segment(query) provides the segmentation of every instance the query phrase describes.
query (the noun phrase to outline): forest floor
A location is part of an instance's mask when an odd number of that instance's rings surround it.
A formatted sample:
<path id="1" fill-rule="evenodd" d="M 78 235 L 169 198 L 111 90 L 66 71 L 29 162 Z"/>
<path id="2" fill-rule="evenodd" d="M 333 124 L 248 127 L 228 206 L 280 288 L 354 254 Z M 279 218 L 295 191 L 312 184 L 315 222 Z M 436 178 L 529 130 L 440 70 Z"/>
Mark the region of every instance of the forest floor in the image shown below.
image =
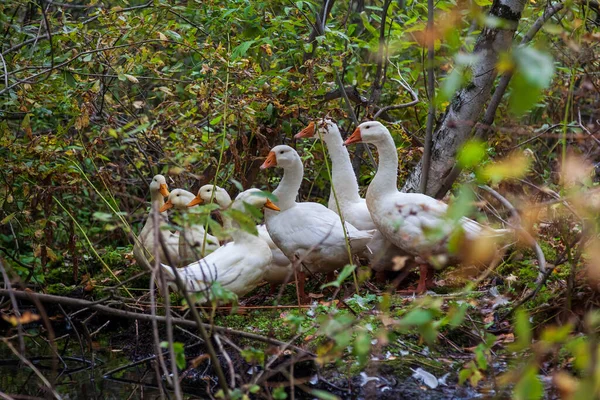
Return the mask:
<path id="1" fill-rule="evenodd" d="M 242 387 L 257 382 L 270 387 L 295 385 L 295 398 L 314 398 L 311 389 L 323 390 L 341 398 L 366 399 L 457 399 L 510 397 L 510 387 L 498 385 L 497 379 L 507 370 L 515 354 L 507 350 L 515 340 L 510 323 L 497 320 L 500 311 L 510 298 L 499 293 L 514 292 L 510 280 L 491 275 L 470 291 L 464 291 L 465 279 L 460 280 L 459 270 L 448 270 L 437 274 L 438 288 L 424 296 L 386 295 L 390 287 L 368 283 L 361 288 L 360 295 L 355 293 L 353 284 L 347 283 L 333 302 L 329 290 L 320 291 L 319 282 L 307 285 L 314 302 L 308 306 L 297 307 L 295 285 L 289 283 L 278 296 L 269 294 L 268 285 L 258 288 L 235 309 L 206 310 L 205 318 L 212 324 L 292 343 L 317 354 L 316 360 L 304 361 L 291 354 L 269 365 L 269 357 L 275 349 L 253 339 L 220 337 L 230 359 L 220 358 L 229 380 L 232 370 Z M 79 323 L 71 325 L 59 308 L 51 306 L 46 309 L 54 327 L 58 353 L 62 356 L 63 371 L 52 376 L 57 386 L 76 397 L 84 394 L 90 398 L 140 398 L 158 392 L 154 338 L 151 323 L 113 318 L 88 312 L 89 317 L 84 320 L 85 328 Z M 175 327 L 174 341 L 184 344 L 188 367 L 182 374 L 182 389 L 192 397 L 215 387 L 216 381 L 204 347 L 193 329 Z M 464 322 L 459 325 L 441 327 L 433 342 L 426 343 L 427 324 L 437 324 L 431 315 L 418 330 L 404 330 L 394 322 L 406 316 L 406 309 L 438 310 L 442 313 L 457 304 L 467 304 Z M 31 371 L 22 369 L 5 348 L 0 355 L 0 381 L 7 392 L 34 396 L 40 394 L 40 387 Z M 27 354 L 35 365 L 50 371 L 53 350 L 41 325 L 30 324 Z M 365 332 L 369 342 L 365 359 L 357 350 L 344 351 L 335 348 L 338 337 L 331 333 L 336 324 L 343 327 L 344 321 L 354 321 L 354 332 Z M 461 374 L 478 357 L 485 357 L 486 371 L 474 382 L 459 382 Z M 561 364 L 551 359 L 540 378 L 546 387 L 545 399 L 557 398 L 550 386 L 553 366 Z M 177 295 L 172 294 L 175 316 L 185 317 L 186 311 Z M 60 295 L 83 297 L 80 288 L 69 293 L 63 286 Z M 486 342 L 488 332 L 494 335 L 493 343 L 483 353 L 481 344 Z M 140 311 L 148 297 L 145 293 L 138 300 Z M 385 336 L 382 332 L 399 328 L 398 333 Z M 520 265 L 521 274 L 536 274 Z M 412 274 L 406 283 L 415 283 L 416 274 Z M 164 326 L 160 326 L 159 337 L 165 338 Z M 544 307 L 544 293 L 536 301 Z M 92 291 L 98 296 L 102 289 L 97 287 Z M 548 316 L 548 309 L 537 316 Z M 383 297 L 387 305 L 382 312 Z M 53 290 L 59 291 L 60 285 L 55 285 Z"/>

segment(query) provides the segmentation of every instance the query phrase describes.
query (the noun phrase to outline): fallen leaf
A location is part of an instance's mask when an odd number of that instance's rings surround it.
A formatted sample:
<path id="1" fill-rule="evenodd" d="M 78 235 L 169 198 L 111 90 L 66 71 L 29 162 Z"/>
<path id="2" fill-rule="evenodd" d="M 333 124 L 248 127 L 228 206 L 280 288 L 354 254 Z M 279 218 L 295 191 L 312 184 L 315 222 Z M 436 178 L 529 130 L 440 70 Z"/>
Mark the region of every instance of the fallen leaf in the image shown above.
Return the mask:
<path id="1" fill-rule="evenodd" d="M 13 326 L 17 326 L 19 323 L 23 324 L 27 324 L 33 322 L 34 322 L 40 319 L 40 315 L 29 312 L 31 311 L 26 311 L 22 313 L 20 317 L 18 317 L 15 315 L 2 315 L 2 318 Z"/>

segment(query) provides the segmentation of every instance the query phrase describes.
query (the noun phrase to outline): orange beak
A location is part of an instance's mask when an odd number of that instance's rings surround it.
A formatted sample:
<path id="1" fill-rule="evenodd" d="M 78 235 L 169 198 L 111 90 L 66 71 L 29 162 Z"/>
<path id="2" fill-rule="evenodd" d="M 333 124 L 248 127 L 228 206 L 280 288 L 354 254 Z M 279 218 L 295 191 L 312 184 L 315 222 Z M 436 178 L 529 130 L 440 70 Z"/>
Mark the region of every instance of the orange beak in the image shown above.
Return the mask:
<path id="1" fill-rule="evenodd" d="M 159 210 L 161 213 L 167 210 L 172 208 L 173 207 L 173 203 L 169 200 L 168 201 L 164 203 L 164 204 Z"/>
<path id="2" fill-rule="evenodd" d="M 358 143 L 362 141 L 361 132 L 359 127 L 357 127 L 354 131 L 351 136 L 347 138 L 347 139 L 344 143 L 344 145 L 350 145 L 348 144 Z"/>
<path id="3" fill-rule="evenodd" d="M 261 165 L 260 169 L 265 169 L 276 166 L 277 164 L 276 156 L 274 152 L 272 150 L 268 155 L 266 159 L 262 165 Z"/>
<path id="4" fill-rule="evenodd" d="M 187 207 L 192 207 L 201 204 L 203 204 L 203 200 L 198 194 L 191 202 L 187 204 Z"/>
<path id="5" fill-rule="evenodd" d="M 169 193 L 168 188 L 166 184 L 160 184 L 160 188 L 159 191 L 163 197 L 168 197 L 169 195 Z"/>
<path id="6" fill-rule="evenodd" d="M 310 122 L 308 126 L 303 129 L 293 137 L 295 137 L 295 139 L 306 138 L 311 138 L 314 136 L 315 132 L 315 124 L 314 122 Z"/>
<path id="7" fill-rule="evenodd" d="M 280 211 L 280 208 L 271 201 L 272 200 L 267 199 L 267 200 L 264 207 L 271 209 L 271 210 Z"/>

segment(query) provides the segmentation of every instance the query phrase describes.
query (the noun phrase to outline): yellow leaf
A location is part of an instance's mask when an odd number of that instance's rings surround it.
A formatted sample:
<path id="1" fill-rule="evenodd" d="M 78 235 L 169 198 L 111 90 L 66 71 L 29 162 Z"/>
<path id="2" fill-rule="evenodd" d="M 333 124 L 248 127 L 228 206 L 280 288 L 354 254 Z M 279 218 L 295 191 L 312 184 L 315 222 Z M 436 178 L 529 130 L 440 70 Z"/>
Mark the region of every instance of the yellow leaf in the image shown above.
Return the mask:
<path id="1" fill-rule="evenodd" d="M 160 40 L 167 41 L 168 41 L 168 38 L 163 33 L 159 32 L 158 33 Z"/>
<path id="2" fill-rule="evenodd" d="M 158 89 L 169 96 L 174 96 L 173 92 L 170 91 L 167 87 L 163 86 L 159 87 Z"/>
<path id="3" fill-rule="evenodd" d="M 6 321 L 10 323 L 11 325 L 16 326 L 20 323 L 23 324 L 27 324 L 33 322 L 34 322 L 40 319 L 40 316 L 29 311 L 26 311 L 22 313 L 20 317 L 18 317 L 14 315 L 2 315 L 2 318 Z"/>
<path id="4" fill-rule="evenodd" d="M 482 177 L 495 183 L 499 182 L 503 180 L 516 179 L 522 177 L 528 172 L 531 161 L 531 159 L 521 152 L 516 152 L 501 160 L 492 164 L 487 165 L 481 169 L 481 173 Z"/>
<path id="5" fill-rule="evenodd" d="M 124 74 L 124 75 L 130 82 L 135 83 L 139 83 L 139 81 L 135 76 L 128 74 Z"/>

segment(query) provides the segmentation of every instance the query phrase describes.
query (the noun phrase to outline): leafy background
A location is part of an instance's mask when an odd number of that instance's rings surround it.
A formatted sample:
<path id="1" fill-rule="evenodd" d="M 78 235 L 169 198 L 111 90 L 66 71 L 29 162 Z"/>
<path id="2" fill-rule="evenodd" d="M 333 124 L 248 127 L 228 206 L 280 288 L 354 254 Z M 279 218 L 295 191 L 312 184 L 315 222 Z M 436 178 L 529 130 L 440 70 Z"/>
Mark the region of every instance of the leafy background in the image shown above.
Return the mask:
<path id="1" fill-rule="evenodd" d="M 170 188 L 181 187 L 193 191 L 212 180 L 234 194 L 243 187 L 274 188 L 278 179 L 257 169 L 274 144 L 289 143 L 299 147 L 307 169 L 301 197 L 324 202 L 329 184 L 320 143 L 294 143 L 291 136 L 313 119 L 327 114 L 338 121 L 346 133 L 354 127 L 343 98 L 332 96 L 340 80 L 358 93 L 350 98 L 359 121 L 378 115 L 394 134 L 401 162 L 400 184 L 422 156 L 429 97 L 425 90 L 426 43 L 434 39 L 438 115 L 451 103 L 453 94 L 469 79 L 469 66 L 478 61 L 469 55 L 483 26 L 500 23 L 486 16 L 492 1 L 436 1 L 436 30 L 426 34 L 427 4 L 418 1 L 392 2 L 370 1 L 331 2 L 324 35 L 315 34 L 312 26 L 323 5 L 310 1 L 166 1 L 62 2 L 17 0 L 0 4 L 4 77 L 0 85 L 0 180 L 0 245 L 11 271 L 23 282 L 55 293 L 91 290 L 139 272 L 128 257 L 131 241 L 129 230 L 138 231 L 146 214 L 149 177 L 159 172 L 168 176 Z M 536 186 L 568 197 L 597 186 L 598 140 L 594 135 L 598 128 L 598 5 L 594 2 L 567 2 L 559 15 L 545 24 L 530 45 L 502 55 L 497 70 L 515 72 L 506 98 L 499 107 L 491 136 L 485 143 L 469 144 L 460 157 L 467 170 L 460 181 L 493 182 L 512 175 L 527 179 L 529 186 L 512 181 L 500 184 L 500 190 L 523 210 L 529 202 L 549 200 Z M 547 257 L 556 263 L 567 248 L 569 268 L 558 269 L 540 303 L 584 266 L 570 256 L 576 252 L 578 220 L 559 209 L 522 215 L 532 234 L 541 234 Z M 586 253 L 596 252 L 597 213 L 591 201 L 573 201 L 593 240 Z M 516 287 L 533 285 L 535 265 L 518 257 L 503 268 L 521 278 Z M 518 42 L 547 6 L 545 2 L 528 2 L 514 42 Z M 478 168 L 509 155 L 519 148 L 531 162 L 510 161 L 487 175 Z M 359 181 L 365 188 L 374 174 L 367 156 L 363 153 Z M 385 107 L 412 102 L 411 89 L 420 99 L 413 106 L 380 111 Z M 472 366 L 472 377 L 485 368 L 482 358 Z M 386 40 L 379 57 L 381 31 Z"/>

